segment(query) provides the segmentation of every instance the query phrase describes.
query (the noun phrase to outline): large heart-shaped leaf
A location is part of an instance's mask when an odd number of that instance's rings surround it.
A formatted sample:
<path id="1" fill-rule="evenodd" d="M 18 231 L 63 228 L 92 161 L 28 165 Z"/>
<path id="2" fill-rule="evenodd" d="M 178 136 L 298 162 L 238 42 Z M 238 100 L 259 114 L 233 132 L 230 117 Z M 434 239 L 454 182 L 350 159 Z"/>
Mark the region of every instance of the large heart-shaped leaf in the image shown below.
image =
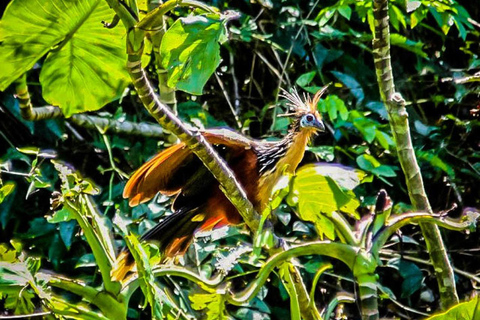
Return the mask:
<path id="1" fill-rule="evenodd" d="M 203 87 L 220 63 L 219 46 L 219 42 L 225 41 L 225 29 L 224 22 L 214 18 L 218 15 L 211 15 L 209 16 L 193 16 L 179 19 L 168 29 L 163 38 L 160 48 L 160 54 L 162 58 L 162 65 L 168 72 L 168 86 L 174 88 L 198 95 L 202 94 Z"/>
<path id="2" fill-rule="evenodd" d="M 75 113 L 100 109 L 105 104 L 119 97 L 128 82 L 128 74 L 125 67 L 126 57 L 124 45 L 124 31 L 120 26 L 110 30 L 103 27 L 102 22 L 111 20 L 114 13 L 103 0 L 84 0 L 80 1 L 58 0 L 33 1 L 29 0 L 13 0 L 7 8 L 0 25 L 0 57 L 2 64 L 0 71 L 0 90 L 4 90 L 18 77 L 33 67 L 38 60 L 48 53 L 40 74 L 44 99 L 51 104 L 59 106 L 65 115 L 69 116 Z"/>
<path id="3" fill-rule="evenodd" d="M 324 234 L 328 239 L 334 239 L 334 224 L 327 216 L 322 214 L 340 210 L 358 218 L 358 215 L 355 210 L 360 204 L 351 190 L 361 183 L 367 181 L 365 172 L 355 169 L 335 164 L 318 163 L 304 166 L 298 170 L 292 184 L 287 200 L 290 204 L 298 206 L 298 213 L 301 219 L 313 222 L 321 238 Z"/>

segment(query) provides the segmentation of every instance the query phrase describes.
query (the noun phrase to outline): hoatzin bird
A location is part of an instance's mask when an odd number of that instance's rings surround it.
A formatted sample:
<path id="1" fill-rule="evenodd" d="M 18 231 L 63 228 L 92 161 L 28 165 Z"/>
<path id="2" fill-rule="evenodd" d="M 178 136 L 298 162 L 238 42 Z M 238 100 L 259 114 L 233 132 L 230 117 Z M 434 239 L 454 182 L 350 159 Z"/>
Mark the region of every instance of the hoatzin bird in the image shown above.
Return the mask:
<path id="1" fill-rule="evenodd" d="M 182 142 L 159 153 L 136 171 L 126 184 L 123 194 L 124 198 L 128 198 L 130 206 L 135 206 L 150 200 L 159 192 L 165 195 L 176 196 L 172 206 L 173 213 L 165 218 L 141 238 L 145 240 L 157 240 L 166 257 L 171 257 L 185 252 L 196 232 L 210 230 L 221 226 L 241 223 L 241 216 L 220 189 L 218 182 L 197 157 Z M 288 105 L 293 110 L 285 116 L 290 116 L 292 120 L 288 134 L 281 140 L 274 142 L 253 140 L 231 130 L 225 129 L 210 129 L 201 133 L 206 139 L 226 161 L 245 190 L 248 198 L 258 212 L 262 212 L 269 202 L 273 188 L 284 172 L 294 173 L 304 154 L 307 143 L 314 133 L 326 130 L 317 109 L 317 104 L 322 94 L 326 91 L 326 87 L 315 94 L 312 100 L 308 95 L 302 100 L 297 92 L 289 93 L 285 91 L 283 96 L 289 101 Z M 120 255 L 113 277 L 121 281 L 133 266 L 133 259 L 127 250 Z"/>

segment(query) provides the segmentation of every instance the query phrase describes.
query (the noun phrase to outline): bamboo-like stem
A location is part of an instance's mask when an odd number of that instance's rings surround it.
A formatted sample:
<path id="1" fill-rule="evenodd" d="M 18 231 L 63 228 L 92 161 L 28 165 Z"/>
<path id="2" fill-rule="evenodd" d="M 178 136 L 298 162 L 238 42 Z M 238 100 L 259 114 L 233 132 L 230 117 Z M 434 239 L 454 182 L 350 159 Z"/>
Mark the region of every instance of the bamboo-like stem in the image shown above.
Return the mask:
<path id="1" fill-rule="evenodd" d="M 106 292 L 102 292 L 80 281 L 70 279 L 55 275 L 47 274 L 43 275 L 40 273 L 39 275 L 48 279 L 49 279 L 48 284 L 53 287 L 59 288 L 75 294 L 81 297 L 86 301 L 93 304 L 98 307 L 107 318 L 112 319 L 124 319 L 127 313 L 126 306 L 118 297 L 114 297 Z"/>
<path id="2" fill-rule="evenodd" d="M 122 121 L 84 114 L 75 114 L 68 120 L 79 126 L 89 129 L 99 129 L 105 133 L 111 133 L 131 135 L 135 135 L 152 138 L 160 138 L 166 136 L 160 126 L 154 124 L 144 123 L 137 123 L 129 121 Z M 30 95 L 26 81 L 26 76 L 24 73 L 15 83 L 16 96 L 19 102 L 21 116 L 26 120 L 31 121 L 38 121 L 59 118 L 63 118 L 64 116 L 60 108 L 56 106 L 33 107 Z"/>
<path id="3" fill-rule="evenodd" d="M 356 256 L 354 265 L 352 269 L 358 288 L 358 298 L 360 302 L 362 320 L 375 320 L 379 319 L 377 286 L 377 276 L 375 273 L 377 266 L 376 260 L 372 254 L 364 249 L 360 249 Z"/>
<path id="4" fill-rule="evenodd" d="M 412 144 L 405 102 L 399 93 L 395 93 L 394 79 L 391 65 L 389 21 L 388 10 L 388 0 L 373 0 L 373 8 L 375 29 L 373 41 L 373 52 L 378 85 L 380 90 L 380 96 L 386 107 L 393 136 L 396 142 L 396 146 L 400 163 L 406 178 L 406 183 L 410 199 L 415 209 L 421 211 L 432 212 L 424 187 L 420 169 L 417 162 Z M 450 264 L 438 227 L 432 224 L 421 222 L 420 226 L 435 270 L 440 294 L 442 308 L 446 308 L 458 302 L 452 266 Z"/>

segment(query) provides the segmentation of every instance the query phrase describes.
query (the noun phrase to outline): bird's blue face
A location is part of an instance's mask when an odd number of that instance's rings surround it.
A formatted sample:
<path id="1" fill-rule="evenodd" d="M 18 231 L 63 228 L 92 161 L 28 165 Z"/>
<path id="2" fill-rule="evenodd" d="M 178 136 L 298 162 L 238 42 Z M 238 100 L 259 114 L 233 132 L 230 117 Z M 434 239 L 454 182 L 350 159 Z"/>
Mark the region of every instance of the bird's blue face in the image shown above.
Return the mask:
<path id="1" fill-rule="evenodd" d="M 304 115 L 303 115 L 300 120 L 300 125 L 302 128 L 306 128 L 313 129 L 320 131 L 325 131 L 325 127 L 323 123 L 319 118 L 321 116 L 312 113 L 308 113 Z"/>

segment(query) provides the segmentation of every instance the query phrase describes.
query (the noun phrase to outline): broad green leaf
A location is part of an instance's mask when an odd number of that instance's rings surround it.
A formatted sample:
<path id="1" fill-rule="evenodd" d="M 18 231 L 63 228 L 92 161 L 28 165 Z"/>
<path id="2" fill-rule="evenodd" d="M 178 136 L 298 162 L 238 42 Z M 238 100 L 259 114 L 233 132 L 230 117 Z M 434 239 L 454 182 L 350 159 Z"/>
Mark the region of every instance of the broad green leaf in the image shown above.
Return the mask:
<path id="1" fill-rule="evenodd" d="M 355 110 L 354 111 L 350 113 L 350 117 L 353 121 L 353 125 L 360 131 L 364 138 L 368 143 L 372 143 L 374 140 L 376 136 L 377 128 L 376 123 L 367 118 L 362 114 Z"/>
<path id="2" fill-rule="evenodd" d="M 396 175 L 396 174 L 392 167 L 387 165 L 380 165 L 372 170 L 372 173 L 379 176 L 390 177 L 395 177 Z"/>
<path id="3" fill-rule="evenodd" d="M 471 320 L 480 318 L 480 299 L 477 295 L 476 297 L 469 301 L 457 304 L 445 312 L 430 317 L 425 320 Z"/>
<path id="4" fill-rule="evenodd" d="M 431 7 L 430 8 L 430 13 L 432 14 L 436 21 L 438 25 L 444 34 L 447 35 L 451 27 L 454 23 L 454 22 L 453 18 L 451 14 L 447 12 L 443 12 L 437 11 L 437 8 Z"/>
<path id="5" fill-rule="evenodd" d="M 392 4 L 393 5 L 389 6 L 389 10 L 390 20 L 395 29 L 398 31 L 400 30 L 400 23 L 406 30 L 406 22 L 404 13 L 397 6 Z"/>
<path id="6" fill-rule="evenodd" d="M 418 9 L 413 12 L 410 17 L 410 26 L 412 29 L 416 27 L 424 19 L 428 13 L 428 9 Z"/>
<path id="7" fill-rule="evenodd" d="M 210 294 L 202 294 L 198 293 L 200 294 L 195 294 L 189 297 L 192 303 L 191 307 L 195 310 L 201 311 L 207 309 L 206 314 L 208 319 L 216 319 L 220 320 L 225 319 L 230 319 L 226 311 L 224 298 L 223 295 L 217 294 L 216 293 Z"/>
<path id="8" fill-rule="evenodd" d="M 128 82 L 128 75 L 125 67 L 126 59 L 123 28 L 119 27 L 108 29 L 103 27 L 102 21 L 110 21 L 114 14 L 105 1 L 99 0 L 68 1 L 62 0 L 30 1 L 26 0 L 14 0 L 8 6 L 0 25 L 0 41 L 3 41 L 0 51 L 2 66 L 0 73 L 0 90 L 3 90 L 17 78 L 30 69 L 42 57 L 48 53 L 41 71 L 40 78 L 44 99 L 51 104 L 59 106 L 67 117 L 75 113 L 96 110 L 120 96 Z"/>
<path id="9" fill-rule="evenodd" d="M 364 154 L 357 157 L 356 161 L 360 168 L 363 170 L 371 172 L 374 168 L 378 167 L 381 165 L 379 161 L 374 157 L 368 154 Z"/>
<path id="10" fill-rule="evenodd" d="M 314 223 L 318 232 L 321 237 L 324 235 L 331 239 L 334 239 L 334 232 L 333 223 L 325 216 L 322 213 L 328 214 L 334 211 L 341 210 L 355 217 L 359 217 L 355 210 L 359 206 L 359 202 L 351 190 L 364 181 L 365 176 L 364 172 L 333 164 L 316 163 L 318 164 L 308 165 L 303 167 L 298 170 L 293 182 L 290 193 L 287 200 L 290 204 L 297 206 L 300 218 Z"/>
<path id="11" fill-rule="evenodd" d="M 360 184 L 364 182 L 368 182 L 367 175 L 364 171 L 338 164 L 320 163 L 316 163 L 313 168 L 316 174 L 330 177 L 332 179 L 342 188 L 348 190 L 352 190 Z"/>
<path id="12" fill-rule="evenodd" d="M 192 16 L 184 18 L 179 18 L 167 31 L 164 36 L 160 47 L 161 63 L 168 72 L 168 87 L 175 88 L 193 94 L 202 95 L 203 87 L 220 63 L 220 49 L 219 42 L 224 42 L 226 33 L 224 23 L 212 16 Z"/>
<path id="13" fill-rule="evenodd" d="M 381 146 L 383 148 L 387 150 L 395 146 L 395 143 L 392 137 L 388 134 L 382 131 L 377 129 L 376 132 L 375 137 L 378 142 Z"/>

